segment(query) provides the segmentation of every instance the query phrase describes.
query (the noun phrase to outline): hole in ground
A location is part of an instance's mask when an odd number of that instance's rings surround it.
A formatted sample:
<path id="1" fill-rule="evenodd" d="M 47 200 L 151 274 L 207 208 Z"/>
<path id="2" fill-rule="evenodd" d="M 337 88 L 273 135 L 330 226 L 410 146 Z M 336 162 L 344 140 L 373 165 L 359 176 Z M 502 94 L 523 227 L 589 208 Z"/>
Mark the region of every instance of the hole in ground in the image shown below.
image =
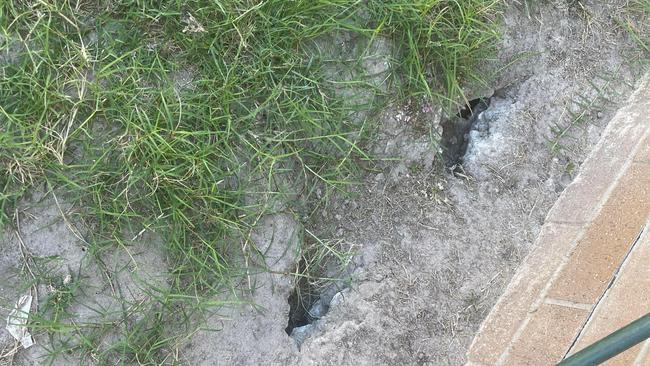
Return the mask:
<path id="1" fill-rule="evenodd" d="M 460 117 L 466 119 L 470 118 L 473 114 L 477 114 L 481 112 L 486 109 L 489 104 L 489 98 L 480 97 L 482 98 L 478 98 L 470 100 L 467 105 L 463 106 L 456 115 L 456 117 Z"/>
<path id="2" fill-rule="evenodd" d="M 294 329 L 308 325 L 319 319 L 327 312 L 328 308 L 321 300 L 321 294 L 318 288 L 311 282 L 307 276 L 298 277 L 294 288 L 288 298 L 290 308 L 287 326 L 285 330 L 288 335 L 291 335 Z M 307 266 L 304 258 L 299 261 L 298 266 L 299 273 L 304 273 Z"/>
<path id="3" fill-rule="evenodd" d="M 469 101 L 468 104 L 461 108 L 457 114 L 452 118 L 441 122 L 442 132 L 441 143 L 445 165 L 450 168 L 461 165 L 466 154 L 469 141 L 469 133 L 475 126 L 481 113 L 489 107 L 491 97 L 487 97 L 477 98 Z"/>
<path id="4" fill-rule="evenodd" d="M 287 300 L 290 307 L 288 320 L 285 331 L 297 344 L 299 349 L 304 340 L 320 327 L 318 320 L 326 315 L 334 298 L 349 285 L 351 266 L 351 259 L 353 254 L 352 247 L 341 241 L 321 240 L 312 235 L 318 242 L 313 242 L 307 237 L 302 254 L 297 264 L 294 287 Z"/>
<path id="5" fill-rule="evenodd" d="M 309 285 L 307 279 L 301 277 L 288 298 L 290 309 L 288 321 L 288 324 L 285 330 L 288 335 L 291 335 L 294 329 L 310 324 L 319 318 L 310 314 L 310 310 L 317 302 L 320 298 L 313 287 Z"/>

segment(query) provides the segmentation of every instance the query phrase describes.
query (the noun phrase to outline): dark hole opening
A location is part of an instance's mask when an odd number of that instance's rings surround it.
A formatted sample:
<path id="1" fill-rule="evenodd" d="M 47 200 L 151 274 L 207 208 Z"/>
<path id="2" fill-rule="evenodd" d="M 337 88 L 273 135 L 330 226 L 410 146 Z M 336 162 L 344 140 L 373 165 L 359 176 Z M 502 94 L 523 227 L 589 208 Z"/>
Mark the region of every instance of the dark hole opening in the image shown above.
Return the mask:
<path id="1" fill-rule="evenodd" d="M 285 330 L 288 335 L 291 335 L 293 329 L 310 324 L 315 320 L 309 313 L 309 309 L 318 299 L 318 297 L 310 296 L 306 299 L 295 290 L 294 290 L 289 297 L 290 311 L 289 313 L 288 324 Z"/>
<path id="2" fill-rule="evenodd" d="M 468 104 L 460 108 L 456 116 L 466 119 L 470 118 L 475 112 L 479 113 L 485 109 L 480 110 L 482 106 L 478 104 L 485 104 L 486 108 L 489 104 L 489 98 L 477 98 L 469 101 Z"/>
<path id="3" fill-rule="evenodd" d="M 490 98 L 482 98 L 471 99 L 466 105 L 459 109 L 459 112 L 452 118 L 441 122 L 442 129 L 441 144 L 445 166 L 449 168 L 456 167 L 462 164 L 463 158 L 466 154 L 469 140 L 469 133 L 474 126 L 479 115 L 488 108 L 490 102 Z"/>
<path id="4" fill-rule="evenodd" d="M 320 297 L 315 288 L 311 286 L 307 278 L 301 277 L 303 278 L 299 278 L 294 289 L 288 297 L 288 301 L 290 308 L 288 320 L 288 324 L 285 330 L 288 335 L 291 335 L 293 329 L 310 324 L 318 319 L 311 316 L 309 312 L 313 305 L 318 301 Z M 299 263 L 299 268 L 304 267 L 304 262 Z"/>

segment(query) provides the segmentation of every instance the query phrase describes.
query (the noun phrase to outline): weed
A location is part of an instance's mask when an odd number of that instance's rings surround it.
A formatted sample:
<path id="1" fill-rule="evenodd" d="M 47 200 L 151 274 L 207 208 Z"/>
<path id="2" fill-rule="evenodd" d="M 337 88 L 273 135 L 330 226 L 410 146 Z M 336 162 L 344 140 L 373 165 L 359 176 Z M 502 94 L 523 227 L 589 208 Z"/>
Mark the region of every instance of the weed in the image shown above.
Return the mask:
<path id="1" fill-rule="evenodd" d="M 633 2 L 632 0 L 632 5 L 637 9 L 643 12 L 648 15 L 650 15 L 650 1 L 648 0 L 634 0 Z"/>
<path id="2" fill-rule="evenodd" d="M 628 7 L 629 16 L 625 17 L 625 19 L 618 19 L 619 25 L 629 34 L 631 38 L 638 46 L 645 56 L 644 59 L 650 54 L 650 41 L 647 36 L 650 17 L 650 1 L 646 0 L 636 0 L 631 2 Z"/>
<path id="3" fill-rule="evenodd" d="M 556 154 L 565 149 L 564 141 L 570 137 L 572 131 L 576 128 L 585 124 L 589 117 L 593 116 L 597 109 L 613 103 L 612 99 L 620 94 L 612 87 L 612 82 L 617 79 L 618 69 L 612 73 L 600 76 L 600 75 L 594 76 L 594 80 L 588 80 L 590 87 L 587 94 L 577 95 L 570 104 L 564 110 L 558 122 L 551 128 L 554 136 L 550 143 L 550 149 L 552 153 Z"/>

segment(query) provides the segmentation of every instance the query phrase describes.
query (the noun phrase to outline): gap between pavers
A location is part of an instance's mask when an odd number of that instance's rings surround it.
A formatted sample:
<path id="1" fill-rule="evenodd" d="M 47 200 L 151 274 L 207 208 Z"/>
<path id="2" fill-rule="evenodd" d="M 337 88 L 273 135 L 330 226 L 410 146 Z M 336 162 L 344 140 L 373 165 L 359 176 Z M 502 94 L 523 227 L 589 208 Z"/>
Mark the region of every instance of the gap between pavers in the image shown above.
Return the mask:
<path id="1" fill-rule="evenodd" d="M 619 270 L 612 284 L 603 295 L 570 351 L 569 355 L 574 353 L 584 348 L 650 312 L 650 269 L 647 265 L 650 261 L 650 215 L 642 232 L 631 249 L 629 254 L 621 265 Z M 614 366 L 633 365 L 644 345 L 640 344 L 614 358 L 604 365 Z"/>

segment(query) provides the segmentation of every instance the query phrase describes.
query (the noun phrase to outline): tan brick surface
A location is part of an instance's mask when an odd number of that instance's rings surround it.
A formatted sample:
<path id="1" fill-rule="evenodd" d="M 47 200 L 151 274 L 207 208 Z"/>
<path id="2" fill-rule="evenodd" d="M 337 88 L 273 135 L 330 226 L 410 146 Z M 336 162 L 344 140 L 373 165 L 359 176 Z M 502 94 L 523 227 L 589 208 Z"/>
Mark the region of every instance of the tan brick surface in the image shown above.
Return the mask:
<path id="1" fill-rule="evenodd" d="M 635 346 L 607 361 L 601 364 L 603 366 L 628 366 L 633 365 L 638 355 L 642 348 L 642 344 L 640 344 Z"/>
<path id="2" fill-rule="evenodd" d="M 600 201 L 606 193 L 612 182 L 619 174 L 620 169 L 623 163 L 623 159 L 613 158 L 604 158 L 600 159 L 592 159 L 585 162 L 582 167 L 583 170 L 565 190 L 560 198 L 551 209 L 546 219 L 547 222 L 584 223 L 588 222 L 593 217 L 599 206 Z"/>
<path id="3" fill-rule="evenodd" d="M 641 162 L 650 163 L 650 135 L 648 135 L 642 144 L 641 149 L 635 158 L 635 161 Z M 650 119 L 649 117 L 648 122 L 650 125 Z"/>
<path id="4" fill-rule="evenodd" d="M 562 359 L 584 323 L 587 319 L 589 312 L 584 310 L 553 305 L 544 304 L 534 314 L 521 335 L 514 344 L 504 364 L 511 366 L 553 365 Z"/>
<path id="5" fill-rule="evenodd" d="M 637 237 L 650 211 L 650 164 L 635 163 L 630 166 L 598 216 L 588 229 L 584 237 L 578 244 L 567 265 L 551 288 L 549 294 L 551 298 L 589 304 L 595 304 L 613 278 L 615 272 Z"/>
<path id="6" fill-rule="evenodd" d="M 636 361 L 638 362 L 637 365 L 642 366 L 650 366 L 650 340 L 647 340 L 641 344 L 641 353 L 638 357 Z"/>
<path id="7" fill-rule="evenodd" d="M 650 311 L 650 262 L 650 228 L 646 227 L 644 234 L 637 243 L 621 270 L 615 282 L 595 311 L 572 352 L 580 350 L 646 314 Z M 638 345 L 609 361 L 606 365 L 632 365 L 643 345 Z"/>
<path id="8" fill-rule="evenodd" d="M 648 129 L 648 123 L 644 118 L 639 116 L 640 112 L 633 109 L 625 113 L 619 112 L 608 125 L 603 137 L 590 156 L 582 165 L 580 173 L 566 189 L 550 211 L 546 220 L 552 222 L 577 222 L 582 223 L 590 221 L 598 210 L 600 202 L 613 182 L 620 173 L 624 164 L 633 154 L 638 142 L 645 136 Z"/>
<path id="9" fill-rule="evenodd" d="M 542 229 L 535 244 L 535 249 L 530 253 L 513 278 L 505 293 L 493 309 L 492 313 L 484 322 L 479 336 L 475 340 L 470 349 L 468 356 L 469 360 L 486 364 L 494 364 L 510 341 L 522 322 L 526 318 L 533 303 L 540 297 L 540 293 L 555 270 L 555 264 L 561 261 L 564 256 L 568 255 L 580 231 L 580 226 L 560 224 L 547 224 Z"/>

